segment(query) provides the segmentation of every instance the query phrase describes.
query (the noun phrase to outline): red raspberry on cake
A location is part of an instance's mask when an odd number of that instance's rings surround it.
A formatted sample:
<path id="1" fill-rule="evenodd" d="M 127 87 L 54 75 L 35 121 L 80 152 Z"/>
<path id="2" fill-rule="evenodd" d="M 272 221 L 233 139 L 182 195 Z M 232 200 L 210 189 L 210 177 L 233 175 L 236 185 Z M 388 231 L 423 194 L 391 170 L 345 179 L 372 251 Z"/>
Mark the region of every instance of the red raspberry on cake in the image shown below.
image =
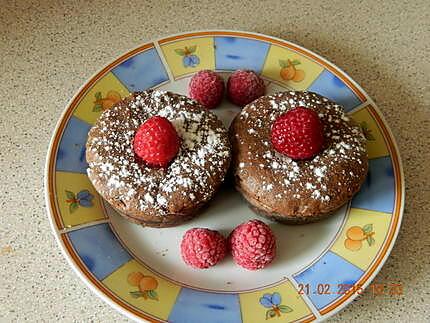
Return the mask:
<path id="1" fill-rule="evenodd" d="M 218 232 L 204 228 L 194 228 L 187 231 L 183 237 L 180 248 L 182 257 L 185 263 L 195 268 L 202 269 L 208 268 L 215 265 L 225 257 L 227 249 L 226 239 Z"/>
<path id="2" fill-rule="evenodd" d="M 207 108 L 212 109 L 219 105 L 223 97 L 224 91 L 224 82 L 222 78 L 216 73 L 212 71 L 208 70 L 202 70 L 195 74 L 191 79 L 188 90 L 189 96 L 197 101 Z"/>
<path id="3" fill-rule="evenodd" d="M 293 159 L 300 160 L 312 158 L 320 152 L 323 146 L 324 141 L 323 126 L 316 112 L 310 109 L 302 107 L 298 107 L 279 116 L 272 125 L 271 132 L 271 141 L 274 148 L 279 152 Z"/>
<path id="4" fill-rule="evenodd" d="M 227 92 L 229 100 L 233 103 L 237 105 L 242 107 L 260 97 L 265 94 L 265 86 L 264 82 L 255 72 L 248 70 L 237 70 L 229 77 L 227 85 Z"/>
<path id="5" fill-rule="evenodd" d="M 164 117 L 158 116 L 153 116 L 142 124 L 137 131 L 134 138 L 133 146 L 135 154 L 147 164 L 154 167 L 166 167 L 177 154 L 180 147 L 180 139 L 175 129 L 169 120 Z"/>
<path id="6" fill-rule="evenodd" d="M 234 229 L 229 238 L 230 248 L 234 259 L 237 264 L 247 269 L 252 270 L 262 269 L 271 263 L 275 257 L 276 253 L 276 238 L 268 225 L 258 220 L 250 220 L 249 222 L 243 223 Z"/>

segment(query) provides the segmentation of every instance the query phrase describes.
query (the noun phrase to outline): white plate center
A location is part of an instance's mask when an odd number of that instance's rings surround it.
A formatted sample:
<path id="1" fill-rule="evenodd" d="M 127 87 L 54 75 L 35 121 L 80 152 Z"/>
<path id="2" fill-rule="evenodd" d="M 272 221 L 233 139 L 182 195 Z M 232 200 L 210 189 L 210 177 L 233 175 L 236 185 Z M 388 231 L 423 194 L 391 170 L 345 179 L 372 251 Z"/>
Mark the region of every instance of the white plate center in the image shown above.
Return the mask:
<path id="1" fill-rule="evenodd" d="M 148 268 L 177 283 L 199 289 L 228 292 L 252 290 L 275 284 L 289 276 L 302 270 L 313 262 L 330 246 L 341 226 L 345 215 L 346 205 L 330 218 L 317 223 L 297 226 L 285 225 L 263 219 L 259 217 L 250 210 L 241 196 L 233 188 L 223 187 L 205 211 L 199 216 L 191 221 L 176 227 L 159 229 L 140 226 L 129 222 L 120 216 L 107 205 L 107 209 L 114 229 L 127 248 Z M 236 265 L 230 255 L 214 267 L 204 270 L 194 269 L 186 265 L 182 260 L 179 247 L 182 237 L 186 230 L 195 227 L 202 227 L 217 230 L 226 237 L 238 224 L 257 217 L 270 225 L 277 239 L 277 257 L 271 265 L 262 270 L 256 271 L 249 271 Z"/>

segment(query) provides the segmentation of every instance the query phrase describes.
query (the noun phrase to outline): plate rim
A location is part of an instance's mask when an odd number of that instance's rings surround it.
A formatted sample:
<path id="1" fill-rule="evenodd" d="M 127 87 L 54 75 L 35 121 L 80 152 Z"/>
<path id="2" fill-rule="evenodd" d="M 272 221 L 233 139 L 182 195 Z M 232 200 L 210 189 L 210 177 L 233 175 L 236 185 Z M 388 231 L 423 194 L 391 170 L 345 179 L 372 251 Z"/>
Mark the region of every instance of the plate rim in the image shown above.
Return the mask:
<path id="1" fill-rule="evenodd" d="M 52 232 L 61 250 L 69 265 L 90 290 L 116 310 L 127 317 L 136 321 L 142 321 L 142 318 L 151 322 L 167 322 L 142 311 L 137 315 L 132 308 L 125 308 L 107 295 L 95 285 L 77 265 L 61 237 L 62 230 L 58 230 L 51 208 L 53 207 L 50 200 L 49 181 L 51 165 L 50 158 L 54 148 L 54 143 L 63 122 L 70 113 L 72 103 L 80 96 L 90 81 L 111 71 L 113 67 L 106 71 L 106 67 L 112 65 L 116 62 L 122 62 L 126 56 L 134 52 L 139 52 L 152 47 L 156 48 L 162 40 L 168 41 L 177 36 L 181 36 L 185 38 L 210 36 L 215 37 L 218 32 L 220 35 L 253 39 L 248 36 L 256 36 L 283 43 L 287 43 L 303 51 L 314 56 L 336 71 L 346 78 L 367 100 L 349 112 L 355 111 L 367 101 L 380 119 L 389 137 L 393 152 L 397 158 L 400 190 L 401 196 L 398 211 L 398 221 L 391 240 L 379 263 L 362 285 L 365 290 L 382 268 L 390 255 L 398 236 L 403 219 L 405 202 L 405 182 L 402 158 L 394 135 L 382 112 L 365 90 L 347 73 L 336 65 L 313 51 L 293 42 L 274 36 L 248 31 L 228 29 L 202 29 L 181 32 L 153 38 L 140 42 L 140 45 L 125 51 L 116 56 L 87 78 L 67 103 L 53 129 L 46 156 L 44 174 L 44 193 L 47 213 Z M 339 298 L 322 309 L 335 305 L 335 307 L 322 314 L 318 310 L 317 313 L 311 312 L 315 317 L 316 322 L 322 321 L 334 315 L 343 309 L 358 297 L 358 293 L 353 293 L 345 299 Z M 368 268 L 371 267 L 376 258 L 375 256 Z M 339 305 L 335 303 L 342 300 Z M 392 214 L 396 211 L 393 209 Z"/>

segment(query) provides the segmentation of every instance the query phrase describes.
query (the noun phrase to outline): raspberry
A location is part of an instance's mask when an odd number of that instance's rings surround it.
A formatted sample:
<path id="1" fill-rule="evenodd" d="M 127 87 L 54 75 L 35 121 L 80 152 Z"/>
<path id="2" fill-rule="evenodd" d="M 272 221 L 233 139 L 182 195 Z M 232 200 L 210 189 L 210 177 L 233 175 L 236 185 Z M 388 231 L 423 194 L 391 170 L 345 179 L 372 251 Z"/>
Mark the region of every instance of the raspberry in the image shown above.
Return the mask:
<path id="1" fill-rule="evenodd" d="M 208 268 L 216 264 L 225 257 L 227 250 L 226 240 L 219 232 L 203 228 L 194 228 L 187 231 L 183 237 L 181 244 L 181 254 L 185 263 L 195 268 L 203 269 L 204 268 Z"/>
<path id="2" fill-rule="evenodd" d="M 302 107 L 298 107 L 279 116 L 272 125 L 271 132 L 271 141 L 274 148 L 279 152 L 288 156 L 293 159 L 299 160 L 312 158 L 322 149 L 324 140 L 323 127 L 317 113 L 310 109 Z"/>
<path id="3" fill-rule="evenodd" d="M 155 167 L 166 167 L 169 163 L 178 153 L 180 146 L 180 139 L 175 129 L 168 119 L 158 116 L 153 116 L 142 124 L 137 131 L 134 138 L 133 145 L 134 151 L 136 155 L 150 166 Z"/>
<path id="4" fill-rule="evenodd" d="M 191 79 L 188 90 L 189 96 L 197 101 L 207 108 L 210 109 L 215 108 L 221 101 L 223 97 L 224 91 L 224 82 L 222 78 L 216 73 L 212 71 L 208 70 L 202 70 L 195 74 Z"/>
<path id="5" fill-rule="evenodd" d="M 229 77 L 227 85 L 227 92 L 229 100 L 235 104 L 242 107 L 260 97 L 265 94 L 265 87 L 264 82 L 255 72 L 248 70 L 237 70 Z"/>
<path id="6" fill-rule="evenodd" d="M 276 239 L 270 228 L 264 222 L 257 220 L 251 220 L 236 227 L 230 235 L 229 240 L 231 251 L 234 259 L 237 264 L 247 269 L 252 270 L 262 269 L 272 262 L 275 257 L 276 251 Z"/>

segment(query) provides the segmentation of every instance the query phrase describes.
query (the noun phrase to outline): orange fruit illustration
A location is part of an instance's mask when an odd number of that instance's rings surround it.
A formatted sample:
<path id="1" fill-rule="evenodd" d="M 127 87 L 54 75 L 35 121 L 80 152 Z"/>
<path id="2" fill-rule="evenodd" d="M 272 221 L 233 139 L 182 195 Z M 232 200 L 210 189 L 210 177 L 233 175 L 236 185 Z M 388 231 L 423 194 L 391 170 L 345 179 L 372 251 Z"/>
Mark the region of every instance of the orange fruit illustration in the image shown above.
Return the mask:
<path id="1" fill-rule="evenodd" d="M 351 226 L 346 233 L 347 237 L 352 240 L 364 240 L 366 237 L 366 235 L 362 228 L 358 226 Z"/>
<path id="2" fill-rule="evenodd" d="M 357 251 L 361 249 L 362 245 L 362 241 L 360 240 L 358 240 L 346 239 L 344 243 L 346 249 L 348 249 L 352 251 Z"/>
<path id="3" fill-rule="evenodd" d="M 154 277 L 150 276 L 145 276 L 140 280 L 139 285 L 139 290 L 142 292 L 156 289 L 158 285 L 158 283 L 156 279 Z"/>
<path id="4" fill-rule="evenodd" d="M 97 92 L 95 95 L 96 100 L 94 101 L 95 107 L 94 105 L 93 111 L 97 111 L 110 109 L 113 105 L 121 100 L 121 96 L 120 95 L 117 91 L 111 90 L 109 91 L 108 91 L 106 96 L 107 97 L 103 98 L 101 92 Z"/>
<path id="5" fill-rule="evenodd" d="M 121 100 L 121 96 L 120 95 L 117 91 L 111 90 L 107 92 L 106 98 L 114 102 L 115 103 Z"/>
<path id="6" fill-rule="evenodd" d="M 293 78 L 291 79 L 295 82 L 300 82 L 304 79 L 305 75 L 304 71 L 300 69 L 297 69 L 295 72 L 295 74 Z"/>
<path id="7" fill-rule="evenodd" d="M 112 101 L 114 100 L 108 99 L 101 99 L 100 102 L 102 106 L 103 110 L 106 110 L 111 108 L 116 102 Z"/>
<path id="8" fill-rule="evenodd" d="M 294 78 L 296 73 L 296 70 L 294 66 L 292 65 L 287 66 L 289 67 L 285 67 L 280 70 L 280 75 L 283 80 L 290 80 Z"/>
<path id="9" fill-rule="evenodd" d="M 144 278 L 144 275 L 140 272 L 133 272 L 128 275 L 127 280 L 128 283 L 133 286 L 139 286 L 140 281 Z"/>

